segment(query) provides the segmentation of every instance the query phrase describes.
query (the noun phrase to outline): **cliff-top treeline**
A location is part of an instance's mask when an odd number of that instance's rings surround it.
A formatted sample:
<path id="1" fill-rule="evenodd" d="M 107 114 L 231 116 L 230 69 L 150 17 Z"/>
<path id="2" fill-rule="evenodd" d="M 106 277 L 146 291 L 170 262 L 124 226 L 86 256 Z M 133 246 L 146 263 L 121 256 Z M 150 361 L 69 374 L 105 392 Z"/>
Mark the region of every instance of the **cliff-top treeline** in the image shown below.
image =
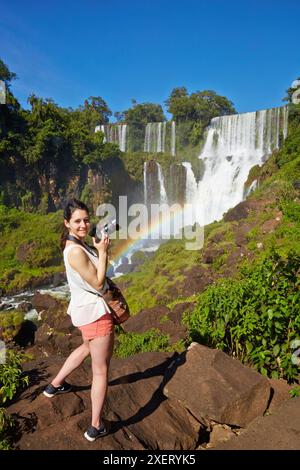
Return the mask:
<path id="1" fill-rule="evenodd" d="M 91 172 L 99 177 L 97 198 L 99 203 L 113 198 L 113 181 L 116 173 L 123 173 L 123 194 L 137 191 L 133 175 L 142 171 L 143 155 L 132 157 L 122 155 L 117 145 L 105 142 L 102 132 L 95 133 L 95 125 L 108 124 L 112 111 L 101 96 L 87 98 L 83 104 L 74 109 L 59 107 L 52 98 L 42 99 L 33 94 L 28 97 L 29 109 L 23 109 L 11 91 L 11 83 L 16 77 L 0 58 L 0 78 L 6 85 L 6 103 L 0 106 L 0 203 L 29 211 L 37 211 L 44 213 L 60 208 L 67 197 L 75 195 L 89 202 L 95 185 L 91 184 Z M 235 112 L 233 105 L 228 99 L 208 90 L 195 92 L 189 95 L 185 87 L 173 89 L 166 101 L 167 111 L 172 114 L 172 119 L 182 124 L 186 143 L 198 144 L 203 136 L 203 131 L 213 117 Z M 114 114 L 117 121 L 129 124 L 137 138 L 143 138 L 145 126 L 148 122 L 157 122 L 165 120 L 162 105 L 149 103 L 138 104 L 133 100 L 132 108 Z"/>

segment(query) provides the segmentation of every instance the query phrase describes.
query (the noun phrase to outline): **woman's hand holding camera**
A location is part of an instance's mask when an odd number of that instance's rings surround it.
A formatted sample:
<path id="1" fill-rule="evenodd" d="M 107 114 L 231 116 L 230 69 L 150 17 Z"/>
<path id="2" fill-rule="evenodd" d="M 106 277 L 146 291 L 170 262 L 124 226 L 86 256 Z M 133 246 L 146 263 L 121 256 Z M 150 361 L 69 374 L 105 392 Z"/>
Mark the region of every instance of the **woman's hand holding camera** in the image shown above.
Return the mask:
<path id="1" fill-rule="evenodd" d="M 99 254 L 107 254 L 107 252 L 110 242 L 110 240 L 107 234 L 104 233 L 101 239 L 97 244 L 94 237 L 93 238 L 93 244 L 94 246 L 97 250 Z"/>

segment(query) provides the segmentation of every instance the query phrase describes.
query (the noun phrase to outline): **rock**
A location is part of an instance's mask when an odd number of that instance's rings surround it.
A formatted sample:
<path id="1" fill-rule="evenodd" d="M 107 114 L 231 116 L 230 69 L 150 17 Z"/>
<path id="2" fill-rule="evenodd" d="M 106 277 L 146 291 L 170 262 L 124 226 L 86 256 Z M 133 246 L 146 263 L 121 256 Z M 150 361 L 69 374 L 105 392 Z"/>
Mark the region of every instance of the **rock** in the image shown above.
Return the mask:
<path id="1" fill-rule="evenodd" d="M 37 329 L 37 331 L 35 335 L 35 343 L 38 344 L 44 344 L 49 341 L 52 337 L 53 335 L 53 330 L 48 324 L 44 323 Z"/>
<path id="2" fill-rule="evenodd" d="M 15 343 L 21 347 L 26 347 L 29 345 L 34 345 L 35 339 L 35 333 L 37 329 L 35 323 L 29 320 L 26 320 L 21 323 L 20 329 L 13 339 Z"/>
<path id="3" fill-rule="evenodd" d="M 207 445 L 208 448 L 212 448 L 217 446 L 220 443 L 228 441 L 231 438 L 235 436 L 235 434 L 228 425 L 223 425 L 217 424 L 213 426 L 213 427 L 209 437 L 209 442 Z"/>
<path id="4" fill-rule="evenodd" d="M 5 310 L 13 309 L 13 305 L 8 303 L 2 303 L 0 306 L 0 311 Z"/>
<path id="5" fill-rule="evenodd" d="M 52 281 L 53 287 L 57 287 L 63 284 L 67 281 L 65 272 L 61 272 L 59 273 L 54 273 L 53 276 Z"/>
<path id="6" fill-rule="evenodd" d="M 177 369 L 176 373 L 165 387 L 164 392 L 168 398 L 176 400 L 185 406 L 200 422 L 204 419 L 214 420 L 215 422 L 244 427 L 255 418 L 263 415 L 267 407 L 270 394 L 269 381 L 256 372 L 220 351 L 211 349 L 196 343 L 193 343 L 186 355 L 186 362 Z"/>
<path id="7" fill-rule="evenodd" d="M 296 180 L 292 182 L 294 189 L 300 190 L 300 180 Z"/>
<path id="8" fill-rule="evenodd" d="M 142 333 L 154 328 L 160 330 L 162 334 L 168 334 L 170 339 L 170 344 L 177 342 L 178 340 L 186 338 L 187 334 L 187 328 L 180 323 L 184 312 L 189 311 L 194 307 L 194 303 L 184 302 L 186 303 L 177 304 L 171 311 L 168 307 L 162 306 L 158 306 L 143 310 L 138 314 L 130 318 L 124 325 L 125 331 L 130 331 L 138 333 Z"/>
<path id="9" fill-rule="evenodd" d="M 281 219 L 280 217 L 276 217 L 276 218 L 268 220 L 262 225 L 261 230 L 263 234 L 272 233 L 277 228 L 281 221 Z"/>
<path id="10" fill-rule="evenodd" d="M 217 248 L 211 248 L 209 247 L 203 252 L 202 259 L 205 264 L 212 264 L 214 260 L 215 259 L 224 254 L 225 252 L 224 248 L 221 247 Z"/>
<path id="11" fill-rule="evenodd" d="M 34 295 L 32 300 L 32 304 L 33 306 L 38 312 L 45 309 L 46 310 L 50 308 L 56 308 L 61 305 L 61 301 L 57 299 L 48 294 L 41 294 L 41 293 L 37 291 Z"/>
<path id="12" fill-rule="evenodd" d="M 173 362 L 174 353 L 144 353 L 129 357 L 124 361 L 112 360 L 110 387 L 108 395 L 108 406 L 112 409 L 117 409 L 120 416 L 125 420 L 125 424 L 147 449 L 190 449 L 195 448 L 201 426 L 180 404 L 165 400 L 163 393 L 163 387 L 171 375 L 176 372 L 176 368 L 170 369 Z"/>
<path id="13" fill-rule="evenodd" d="M 153 253 L 149 252 L 139 251 L 137 251 L 133 253 L 131 257 L 131 261 L 135 266 L 139 266 L 143 264 L 146 260 L 150 258 L 150 256 L 153 256 Z"/>
<path id="14" fill-rule="evenodd" d="M 186 278 L 183 283 L 177 291 L 176 294 L 182 296 L 187 297 L 194 294 L 202 292 L 212 281 L 212 276 L 209 270 L 202 266 L 195 266 L 185 271 Z M 173 294 L 171 298 L 176 297 Z"/>
<path id="15" fill-rule="evenodd" d="M 125 331 L 129 331 L 137 333 L 142 333 L 151 329 L 159 327 L 161 324 L 161 318 L 169 314 L 171 310 L 167 307 L 163 306 L 158 306 L 147 309 L 142 310 L 140 313 L 129 318 L 123 326 Z"/>
<path id="16" fill-rule="evenodd" d="M 26 312 L 30 311 L 33 307 L 31 303 L 27 301 L 25 301 L 21 302 L 18 306 L 18 310 L 20 310 L 26 313 Z"/>
<path id="17" fill-rule="evenodd" d="M 286 382 L 285 380 L 281 379 L 269 379 L 269 380 L 271 387 L 271 401 L 268 408 L 268 412 L 271 413 L 280 406 L 282 402 L 288 399 L 290 399 L 290 395 L 289 392 L 293 387 Z"/>
<path id="18" fill-rule="evenodd" d="M 67 310 L 68 302 L 65 300 L 55 298 L 47 294 L 43 295 L 37 292 L 34 296 L 32 301 L 34 308 L 38 311 L 40 320 L 47 323 L 52 328 L 57 331 L 64 332 L 72 332 L 74 328 L 71 322 L 70 316 L 67 314 Z"/>
<path id="19" fill-rule="evenodd" d="M 286 451 L 289 450 L 299 451 L 300 421 L 300 397 L 285 400 L 275 412 L 266 416 L 257 418 L 238 436 L 231 439 L 227 442 L 220 444 L 216 450 L 275 450 L 279 456 L 278 450 Z"/>
<path id="20" fill-rule="evenodd" d="M 23 243 L 17 248 L 16 253 L 16 258 L 19 262 L 23 263 L 28 261 L 30 258 L 32 254 L 37 248 L 37 242 L 31 241 L 32 242 L 27 242 Z"/>
<path id="21" fill-rule="evenodd" d="M 249 200 L 241 202 L 227 212 L 224 216 L 224 221 L 226 222 L 237 221 L 248 217 L 250 211 L 253 210 L 258 209 L 259 205 L 258 201 L 252 200 Z"/>
<path id="22" fill-rule="evenodd" d="M 253 229 L 255 225 L 253 224 L 247 223 L 244 221 L 237 224 L 239 225 L 233 228 L 234 232 L 234 234 L 235 242 L 238 247 L 242 247 L 242 246 L 247 244 L 248 243 L 247 234 Z"/>
<path id="23" fill-rule="evenodd" d="M 46 383 L 55 375 L 63 363 L 63 359 L 52 356 L 42 361 L 36 361 L 24 366 L 30 377 L 30 385 L 8 409 L 8 413 L 13 413 L 19 424 L 16 440 L 19 449 L 46 450 L 58 449 L 73 450 L 77 449 L 97 450 L 188 449 L 195 449 L 198 443 L 201 424 L 181 405 L 167 400 L 162 391 L 164 385 L 176 370 L 168 367 L 173 363 L 174 353 L 143 353 L 124 359 L 113 358 L 110 369 L 109 386 L 104 412 L 104 420 L 111 422 L 113 432 L 91 444 L 83 438 L 83 432 L 90 423 L 91 415 L 90 390 L 91 376 L 91 365 L 86 362 L 73 372 L 68 380 L 74 387 L 74 392 L 59 396 L 54 399 L 47 399 L 41 392 Z"/>
<path id="24" fill-rule="evenodd" d="M 118 273 L 126 274 L 133 271 L 135 267 L 135 265 L 133 264 L 125 264 L 123 263 L 115 269 L 115 272 Z"/>

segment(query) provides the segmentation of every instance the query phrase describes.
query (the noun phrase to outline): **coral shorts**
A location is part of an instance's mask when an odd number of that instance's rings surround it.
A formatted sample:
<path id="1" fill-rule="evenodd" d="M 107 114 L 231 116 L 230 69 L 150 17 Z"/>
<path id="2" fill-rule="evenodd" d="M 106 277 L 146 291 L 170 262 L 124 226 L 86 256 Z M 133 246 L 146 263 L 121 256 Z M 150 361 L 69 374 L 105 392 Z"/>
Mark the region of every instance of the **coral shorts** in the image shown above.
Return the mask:
<path id="1" fill-rule="evenodd" d="M 97 337 L 102 336 L 110 335 L 113 331 L 114 326 L 112 317 L 108 312 L 102 316 L 97 320 L 91 323 L 78 327 L 82 334 L 84 340 L 91 340 Z"/>

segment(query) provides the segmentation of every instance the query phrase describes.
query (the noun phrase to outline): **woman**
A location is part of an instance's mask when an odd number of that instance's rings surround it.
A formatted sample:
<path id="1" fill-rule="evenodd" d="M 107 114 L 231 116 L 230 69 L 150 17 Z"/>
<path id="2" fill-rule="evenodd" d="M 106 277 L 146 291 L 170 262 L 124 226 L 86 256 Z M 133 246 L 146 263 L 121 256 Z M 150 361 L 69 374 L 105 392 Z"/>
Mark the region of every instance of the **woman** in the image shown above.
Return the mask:
<path id="1" fill-rule="evenodd" d="M 90 353 L 92 361 L 92 380 L 91 393 L 92 415 L 91 425 L 84 434 L 87 440 L 92 441 L 108 432 L 102 420 L 102 413 L 107 390 L 108 378 L 108 369 L 113 349 L 114 335 L 114 327 L 112 317 L 109 312 L 109 308 L 100 295 L 94 295 L 105 289 L 105 285 L 109 240 L 108 235 L 103 235 L 98 244 L 93 237 L 93 243 L 98 255 L 84 243 L 90 227 L 89 212 L 85 204 L 75 199 L 67 204 L 64 213 L 64 230 L 61 240 L 68 283 L 70 288 L 71 296 L 68 312 L 71 317 L 72 323 L 81 330 L 84 343 L 71 353 L 57 375 L 45 389 L 43 393 L 50 398 L 60 393 L 65 393 L 71 391 L 71 385 L 65 382 L 65 378 L 84 361 Z"/>

